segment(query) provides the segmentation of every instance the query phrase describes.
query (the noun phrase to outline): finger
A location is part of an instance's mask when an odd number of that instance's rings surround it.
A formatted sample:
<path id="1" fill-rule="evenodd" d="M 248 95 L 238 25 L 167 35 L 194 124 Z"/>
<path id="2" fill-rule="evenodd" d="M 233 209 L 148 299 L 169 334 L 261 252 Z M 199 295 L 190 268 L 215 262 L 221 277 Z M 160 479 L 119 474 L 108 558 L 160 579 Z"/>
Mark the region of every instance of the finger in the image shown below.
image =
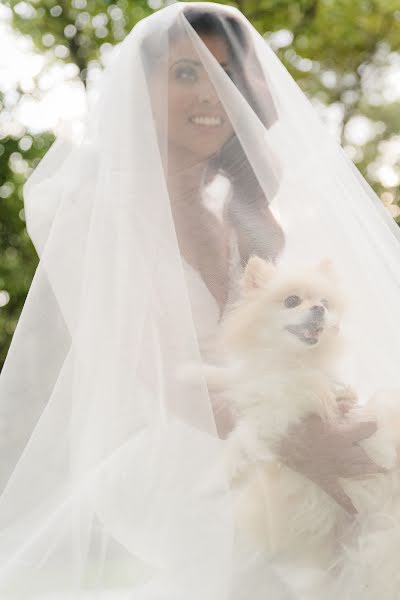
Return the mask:
<path id="1" fill-rule="evenodd" d="M 343 434 L 355 443 L 364 439 L 368 438 L 374 434 L 377 430 L 377 425 L 376 421 L 370 420 L 372 421 L 365 421 L 357 423 L 352 423 L 341 426 L 341 430 Z"/>
<path id="2" fill-rule="evenodd" d="M 328 488 L 325 490 L 330 496 L 334 498 L 337 503 L 348 513 L 352 515 L 357 514 L 357 511 L 352 502 L 350 498 L 345 493 L 343 489 L 337 480 L 330 483 Z"/>
<path id="3" fill-rule="evenodd" d="M 311 414 L 304 418 L 301 422 L 297 423 L 291 427 L 289 431 L 289 435 L 293 435 L 298 438 L 304 439 L 308 439 L 310 435 L 314 432 L 320 432 L 320 430 L 324 430 L 325 426 L 320 416 L 315 414 Z"/>
<path id="4" fill-rule="evenodd" d="M 370 478 L 377 475 L 384 474 L 388 474 L 389 470 L 381 466 L 374 463 L 369 464 L 360 464 L 356 465 L 352 468 L 348 469 L 346 477 L 357 479 L 363 479 Z"/>
<path id="5" fill-rule="evenodd" d="M 369 475 L 373 475 L 387 473 L 388 469 L 373 462 L 366 452 L 359 446 L 354 446 L 350 455 L 347 459 L 345 464 L 343 464 L 344 470 L 348 473 L 347 477 L 357 477 L 362 478 Z"/>
<path id="6" fill-rule="evenodd" d="M 368 438 L 374 434 L 375 434 L 378 428 L 377 422 L 372 420 L 373 421 L 365 421 L 361 423 L 359 423 L 357 430 L 358 435 L 360 436 L 359 439 L 363 439 Z"/>

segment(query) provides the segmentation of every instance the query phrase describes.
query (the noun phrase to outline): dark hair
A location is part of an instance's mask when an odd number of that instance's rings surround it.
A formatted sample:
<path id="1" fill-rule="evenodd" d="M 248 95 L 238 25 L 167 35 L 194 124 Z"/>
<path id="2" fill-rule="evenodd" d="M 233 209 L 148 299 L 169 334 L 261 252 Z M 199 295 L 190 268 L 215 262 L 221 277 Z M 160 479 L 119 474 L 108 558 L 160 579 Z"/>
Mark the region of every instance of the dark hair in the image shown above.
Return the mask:
<path id="1" fill-rule="evenodd" d="M 233 14 L 215 7 L 211 7 L 206 10 L 195 5 L 190 5 L 183 8 L 183 13 L 190 24 L 199 36 L 206 35 L 212 35 L 223 38 L 226 44 L 234 70 L 233 79 L 235 84 L 266 127 L 270 126 L 279 118 L 271 95 L 260 65 L 254 51 L 250 36 L 243 23 Z M 263 104 L 259 105 L 258 96 L 263 95 Z"/>
<path id="2" fill-rule="evenodd" d="M 228 208 L 228 215 L 235 227 L 242 235 L 242 241 L 246 247 L 242 253 L 242 259 L 245 264 L 252 253 L 273 261 L 282 250 L 284 240 L 282 231 L 268 207 L 269 202 L 236 135 L 233 136 L 220 151 L 218 155 L 210 160 L 210 178 L 219 172 L 228 178 L 232 186 L 232 198 Z M 247 28 L 234 14 L 213 6 L 206 8 L 194 4 L 183 8 L 184 16 L 199 36 L 206 35 L 214 35 L 220 37 L 225 41 L 233 68 L 232 80 L 265 127 L 270 127 L 278 117 L 271 93 L 258 60 Z M 266 169 L 271 170 L 271 166 L 266 164 Z"/>
<path id="3" fill-rule="evenodd" d="M 219 173 L 223 175 L 230 181 L 232 188 L 232 196 L 227 208 L 226 214 L 239 234 L 242 261 L 244 265 L 253 253 L 269 260 L 275 260 L 280 253 L 284 244 L 283 231 L 269 209 L 269 201 L 273 198 L 267 198 L 260 184 L 237 136 L 233 134 L 220 151 L 209 159 L 206 181 L 210 181 Z M 278 119 L 276 108 L 267 82 L 260 64 L 256 55 L 249 28 L 232 10 L 208 3 L 207 7 L 193 3 L 184 7 L 182 12 L 189 24 L 199 36 L 211 35 L 221 37 L 226 44 L 232 66 L 232 80 L 249 105 L 267 129 Z M 156 35 L 144 36 L 142 42 L 144 67 L 150 77 L 154 68 L 165 58 L 165 37 Z M 182 34 L 182 24 L 175 21 L 168 31 L 168 38 L 171 42 Z M 265 172 L 271 172 L 276 190 L 278 186 L 277 178 L 272 175 L 271 165 L 265 157 Z"/>

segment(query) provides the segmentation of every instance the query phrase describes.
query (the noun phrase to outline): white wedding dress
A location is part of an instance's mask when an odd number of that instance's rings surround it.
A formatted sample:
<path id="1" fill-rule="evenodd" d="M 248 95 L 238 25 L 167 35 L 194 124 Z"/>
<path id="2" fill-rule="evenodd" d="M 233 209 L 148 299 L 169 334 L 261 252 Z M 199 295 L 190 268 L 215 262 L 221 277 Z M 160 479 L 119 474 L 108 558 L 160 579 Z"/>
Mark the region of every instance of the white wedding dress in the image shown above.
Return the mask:
<path id="1" fill-rule="evenodd" d="M 272 565 L 268 566 L 268 561 L 259 556 L 247 555 L 243 548 L 236 548 L 235 563 L 234 569 L 236 576 L 232 584 L 230 600 L 248 600 L 249 596 L 253 600 L 265 600 L 266 589 L 271 600 L 295 600 L 294 596 L 284 583 Z M 190 300 L 193 318 L 197 333 L 201 353 L 204 358 L 212 353 L 212 343 L 221 318 L 219 306 L 207 287 L 199 272 L 182 258 Z M 237 298 L 239 278 L 243 271 L 241 264 L 237 237 L 233 229 L 230 234 L 229 245 L 229 266 L 228 270 L 229 286 L 227 307 Z M 221 420 L 219 426 L 225 437 L 226 432 L 227 407 L 222 399 L 212 398 L 214 414 L 217 422 Z M 249 571 L 251 575 L 252 586 L 249 588 Z"/>

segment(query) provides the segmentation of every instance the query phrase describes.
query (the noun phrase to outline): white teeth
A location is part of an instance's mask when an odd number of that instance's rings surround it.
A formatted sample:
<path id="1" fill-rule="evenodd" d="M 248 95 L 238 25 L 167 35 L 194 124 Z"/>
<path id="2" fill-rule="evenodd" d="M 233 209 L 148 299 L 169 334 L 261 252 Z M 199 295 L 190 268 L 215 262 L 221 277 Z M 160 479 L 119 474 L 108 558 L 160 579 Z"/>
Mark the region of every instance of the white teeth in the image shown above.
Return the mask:
<path id="1" fill-rule="evenodd" d="M 219 126 L 222 124 L 222 119 L 219 117 L 204 117 L 200 116 L 198 117 L 191 117 L 190 121 L 196 124 L 210 126 L 214 127 Z"/>

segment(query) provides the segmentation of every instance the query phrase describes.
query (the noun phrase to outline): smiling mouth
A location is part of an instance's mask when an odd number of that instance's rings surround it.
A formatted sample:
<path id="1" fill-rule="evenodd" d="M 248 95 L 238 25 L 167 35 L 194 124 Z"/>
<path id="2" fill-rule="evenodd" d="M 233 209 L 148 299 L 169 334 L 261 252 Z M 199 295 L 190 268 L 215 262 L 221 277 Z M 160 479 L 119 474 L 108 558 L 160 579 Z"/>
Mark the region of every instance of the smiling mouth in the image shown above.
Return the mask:
<path id="1" fill-rule="evenodd" d="M 210 128 L 213 128 L 222 126 L 223 122 L 222 118 L 218 116 L 204 116 L 200 115 L 198 116 L 194 116 L 189 118 L 189 122 L 198 126 Z"/>
<path id="2" fill-rule="evenodd" d="M 311 321 L 313 322 L 308 322 L 298 325 L 290 325 L 286 327 L 287 330 L 298 338 L 299 340 L 308 345 L 314 345 L 318 343 L 320 337 L 324 330 L 321 322 Z"/>

